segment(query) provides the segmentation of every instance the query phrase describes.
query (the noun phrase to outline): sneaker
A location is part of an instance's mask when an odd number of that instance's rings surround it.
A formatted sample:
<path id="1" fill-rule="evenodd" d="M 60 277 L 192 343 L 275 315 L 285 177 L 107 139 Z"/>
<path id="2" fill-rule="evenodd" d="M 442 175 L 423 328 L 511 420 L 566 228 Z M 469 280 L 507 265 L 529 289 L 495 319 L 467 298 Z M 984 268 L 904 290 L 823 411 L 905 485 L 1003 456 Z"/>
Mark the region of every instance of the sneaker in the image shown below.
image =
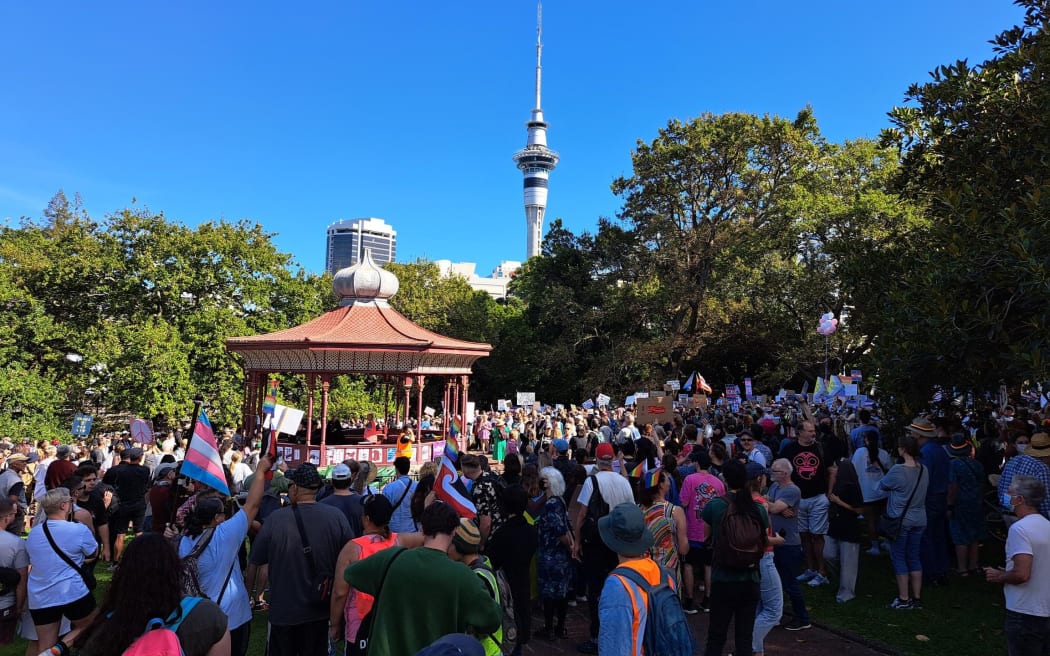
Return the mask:
<path id="1" fill-rule="evenodd" d="M 918 598 L 914 598 L 910 600 L 910 608 L 914 610 L 922 610 L 923 606 L 921 600 Z"/>
<path id="2" fill-rule="evenodd" d="M 829 579 L 825 576 L 818 573 L 818 574 L 808 581 L 808 586 L 813 587 L 819 587 L 830 583 Z"/>
<path id="3" fill-rule="evenodd" d="M 577 595 L 576 597 L 576 601 L 585 603 L 588 601 L 588 597 L 585 595 Z"/>
<path id="4" fill-rule="evenodd" d="M 891 551 L 891 544 L 887 541 L 883 541 L 880 546 L 883 552 L 888 553 L 892 552 Z"/>
<path id="5" fill-rule="evenodd" d="M 878 556 L 882 553 L 878 544 L 876 543 L 869 549 L 864 552 L 868 555 Z"/>
<path id="6" fill-rule="evenodd" d="M 797 619 L 793 619 L 791 622 L 784 626 L 785 630 L 792 631 L 799 631 L 809 629 L 813 626 L 809 621 L 804 621 Z"/>
<path id="7" fill-rule="evenodd" d="M 682 609 L 683 613 L 687 615 L 691 615 L 698 614 L 699 610 L 694 606 L 692 599 L 687 599 L 682 601 Z"/>
<path id="8" fill-rule="evenodd" d="M 570 598 L 566 604 L 570 607 L 575 607 L 578 605 L 576 600 Z"/>
<path id="9" fill-rule="evenodd" d="M 594 640 L 590 640 L 583 643 L 578 644 L 576 647 L 577 652 L 587 654 L 598 654 L 598 644 Z"/>
<path id="10" fill-rule="evenodd" d="M 807 582 L 814 578 L 814 577 L 818 576 L 818 573 L 812 570 L 807 569 L 803 573 L 796 577 L 796 580 L 800 582 Z"/>
<path id="11" fill-rule="evenodd" d="M 902 600 L 899 598 L 895 598 L 886 608 L 895 609 L 907 610 L 913 608 L 911 600 Z"/>
<path id="12" fill-rule="evenodd" d="M 700 612 L 705 613 L 710 613 L 710 600 L 706 597 L 697 604 L 697 608 Z"/>

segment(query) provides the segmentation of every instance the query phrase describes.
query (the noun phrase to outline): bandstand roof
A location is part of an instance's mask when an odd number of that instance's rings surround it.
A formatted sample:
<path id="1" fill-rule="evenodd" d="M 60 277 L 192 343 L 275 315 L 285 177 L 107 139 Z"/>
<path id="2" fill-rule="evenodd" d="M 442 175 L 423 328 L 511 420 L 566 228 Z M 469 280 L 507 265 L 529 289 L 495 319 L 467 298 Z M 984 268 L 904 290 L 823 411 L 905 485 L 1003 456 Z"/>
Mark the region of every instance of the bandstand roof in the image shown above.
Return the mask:
<path id="1" fill-rule="evenodd" d="M 333 281 L 334 292 L 340 297 L 340 307 L 321 316 L 295 327 L 262 335 L 231 338 L 226 341 L 226 348 L 243 356 L 245 369 L 249 371 L 300 373 L 328 373 L 469 374 L 475 360 L 489 355 L 492 347 L 488 344 L 455 339 L 438 334 L 416 325 L 389 305 L 388 299 L 396 293 L 399 283 L 393 274 L 377 266 L 367 248 L 361 262 L 337 273 Z"/>

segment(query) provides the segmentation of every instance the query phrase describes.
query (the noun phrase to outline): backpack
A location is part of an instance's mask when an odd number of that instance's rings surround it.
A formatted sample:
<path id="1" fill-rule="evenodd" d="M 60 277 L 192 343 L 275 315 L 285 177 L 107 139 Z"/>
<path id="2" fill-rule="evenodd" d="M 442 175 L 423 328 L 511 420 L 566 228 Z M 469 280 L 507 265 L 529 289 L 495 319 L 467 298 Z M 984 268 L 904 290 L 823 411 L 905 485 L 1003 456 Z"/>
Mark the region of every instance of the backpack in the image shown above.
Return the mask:
<path id="1" fill-rule="evenodd" d="M 497 639 L 494 635 L 480 636 L 491 638 L 500 649 L 500 653 L 504 656 L 510 656 L 516 648 L 518 638 L 513 597 L 508 583 L 502 570 L 494 571 L 486 559 L 480 558 L 472 564 L 471 568 L 486 584 L 491 596 L 499 601 L 502 609 L 502 639 Z"/>
<path id="2" fill-rule="evenodd" d="M 759 518 L 753 515 L 740 513 L 735 507 L 729 495 L 720 498 L 728 505 L 721 520 L 719 534 L 714 543 L 712 555 L 714 564 L 726 569 L 735 570 L 757 570 L 767 544 L 766 532 Z"/>
<path id="3" fill-rule="evenodd" d="M 180 603 L 180 608 L 175 611 L 165 620 L 155 618 L 149 621 L 143 634 L 138 638 L 123 652 L 123 656 L 185 656 L 176 632 L 188 615 L 202 599 L 198 597 L 184 597 Z"/>
<path id="4" fill-rule="evenodd" d="M 602 496 L 597 478 L 597 473 L 593 473 L 589 475 L 592 485 L 592 490 L 587 507 L 587 511 L 580 530 L 581 538 L 581 547 L 604 546 L 598 530 L 598 519 L 608 514 L 610 510 L 609 506 Z"/>
<path id="5" fill-rule="evenodd" d="M 692 656 L 694 647 L 693 637 L 674 586 L 674 575 L 661 566 L 661 583 L 653 586 L 637 571 L 628 567 L 620 566 L 611 572 L 635 583 L 647 596 L 647 619 L 645 625 L 643 639 L 643 651 L 646 656 Z"/>
<path id="6" fill-rule="evenodd" d="M 201 588 L 198 562 L 200 556 L 208 546 L 214 534 L 214 529 L 210 528 L 204 530 L 197 542 L 189 553 L 181 559 L 183 578 L 182 592 L 184 597 L 208 597 Z"/>

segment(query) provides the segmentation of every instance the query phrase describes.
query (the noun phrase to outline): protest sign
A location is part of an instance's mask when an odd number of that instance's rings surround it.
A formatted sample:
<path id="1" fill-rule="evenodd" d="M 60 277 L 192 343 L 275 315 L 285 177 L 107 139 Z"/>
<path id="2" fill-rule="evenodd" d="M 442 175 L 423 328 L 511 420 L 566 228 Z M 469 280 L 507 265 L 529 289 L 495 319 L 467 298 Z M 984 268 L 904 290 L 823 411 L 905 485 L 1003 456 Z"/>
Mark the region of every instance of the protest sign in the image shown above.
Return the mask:
<path id="1" fill-rule="evenodd" d="M 517 392 L 516 397 L 517 405 L 526 407 L 531 406 L 535 403 L 536 400 L 534 392 Z"/>
<path id="2" fill-rule="evenodd" d="M 639 400 L 636 415 L 636 425 L 643 426 L 646 424 L 662 424 L 670 420 L 673 415 L 673 403 L 670 397 L 660 396 L 662 397 L 651 397 Z"/>
<path id="3" fill-rule="evenodd" d="M 599 406 L 609 406 L 612 398 L 607 395 L 603 394 L 599 394 L 596 399 Z"/>

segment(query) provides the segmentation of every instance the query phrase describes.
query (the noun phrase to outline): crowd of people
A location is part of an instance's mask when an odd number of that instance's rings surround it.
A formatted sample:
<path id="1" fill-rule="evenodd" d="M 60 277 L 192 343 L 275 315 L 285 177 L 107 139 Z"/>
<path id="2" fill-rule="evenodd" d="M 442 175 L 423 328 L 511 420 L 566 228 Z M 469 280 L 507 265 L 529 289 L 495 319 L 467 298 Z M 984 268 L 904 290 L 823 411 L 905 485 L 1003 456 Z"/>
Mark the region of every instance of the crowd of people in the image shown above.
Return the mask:
<path id="1" fill-rule="evenodd" d="M 153 618 L 170 619 L 185 654 L 247 654 L 254 612 L 267 612 L 267 648 L 271 655 L 327 655 L 334 644 L 351 654 L 518 653 L 528 641 L 565 641 L 567 608 L 587 604 L 590 639 L 574 646 L 581 653 L 654 655 L 647 625 L 671 626 L 666 604 L 655 618 L 647 601 L 665 587 L 673 591 L 680 616 L 711 613 L 703 653 L 720 655 L 733 627 L 736 653 L 763 654 L 770 630 L 804 631 L 812 626 L 802 587 L 830 587 L 841 604 L 855 599 L 860 566 L 891 569 L 898 590 L 888 609 L 921 611 L 924 589 L 946 585 L 951 577 L 979 576 L 1005 586 L 1009 654 L 1034 654 L 1049 641 L 1050 591 L 1034 584 L 1050 572 L 1050 438 L 1045 417 L 1025 410 L 980 422 L 952 416 L 920 416 L 892 434 L 866 409 L 839 413 L 802 404 L 793 407 L 681 408 L 670 422 L 638 425 L 630 411 L 482 412 L 467 425 L 455 483 L 477 511 L 464 516 L 441 495 L 437 462 L 413 470 L 410 441 L 400 445 L 392 476 L 380 482 L 376 463 L 347 461 L 322 472 L 309 461 L 290 469 L 234 430 L 219 436 L 229 496 L 181 475 L 187 443 L 173 434 L 143 446 L 118 433 L 89 443 L 0 445 L 0 642 L 27 639 L 27 655 L 75 653 L 105 656 L 124 654 Z M 998 508 L 1008 526 L 1005 568 L 979 568 L 976 562 L 989 508 Z M 100 561 L 115 563 L 112 583 L 96 608 L 94 571 Z M 533 608 L 543 623 L 533 627 Z"/>

